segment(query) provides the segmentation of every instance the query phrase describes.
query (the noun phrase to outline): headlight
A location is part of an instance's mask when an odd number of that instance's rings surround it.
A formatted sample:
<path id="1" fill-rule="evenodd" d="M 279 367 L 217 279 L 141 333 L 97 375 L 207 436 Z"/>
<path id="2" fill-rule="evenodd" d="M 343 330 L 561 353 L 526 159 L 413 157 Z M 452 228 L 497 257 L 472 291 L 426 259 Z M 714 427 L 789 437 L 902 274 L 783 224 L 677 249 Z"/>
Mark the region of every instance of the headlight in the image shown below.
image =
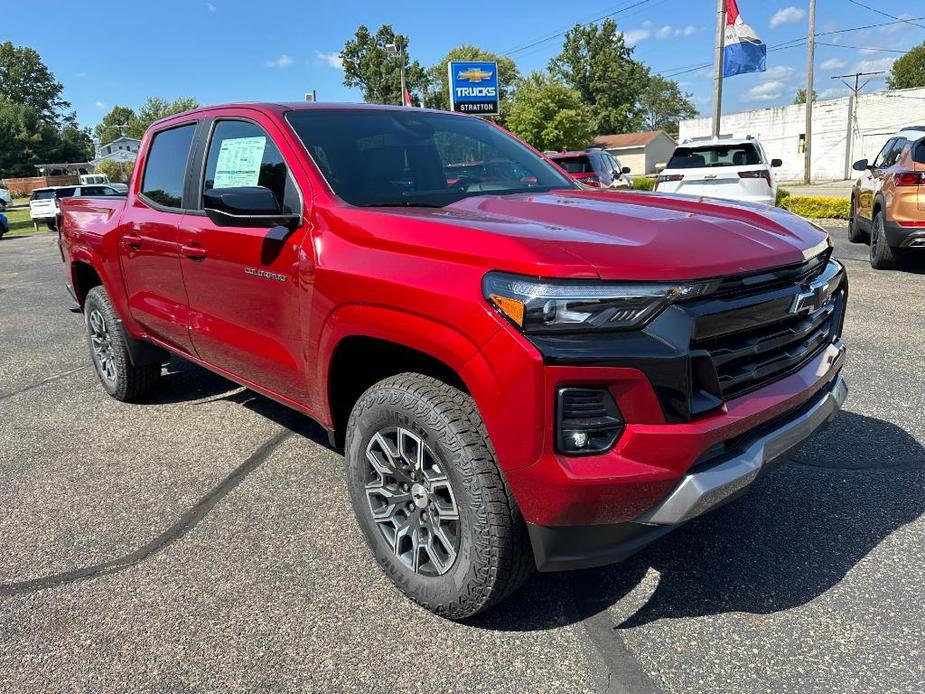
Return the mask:
<path id="1" fill-rule="evenodd" d="M 703 295 L 709 290 L 709 284 L 702 282 L 686 284 L 655 283 L 613 283 L 598 281 L 544 280 L 490 271 L 483 280 L 483 292 L 488 301 L 511 321 L 525 332 L 531 333 L 585 330 L 617 330 L 639 328 L 673 302 Z"/>

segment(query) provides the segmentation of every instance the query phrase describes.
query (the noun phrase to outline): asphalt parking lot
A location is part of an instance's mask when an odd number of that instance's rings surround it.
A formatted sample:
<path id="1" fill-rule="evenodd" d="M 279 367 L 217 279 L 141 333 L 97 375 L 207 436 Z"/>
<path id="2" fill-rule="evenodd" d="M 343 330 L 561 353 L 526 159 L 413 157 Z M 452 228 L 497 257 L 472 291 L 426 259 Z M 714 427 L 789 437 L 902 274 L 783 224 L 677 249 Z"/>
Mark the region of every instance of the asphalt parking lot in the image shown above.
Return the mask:
<path id="1" fill-rule="evenodd" d="M 52 234 L 0 239 L 0 691 L 216 691 L 221 690 L 718 692 L 919 692 L 925 690 L 925 313 L 925 257 L 907 271 L 876 273 L 866 263 L 866 248 L 846 244 L 844 230 L 833 231 L 850 274 L 851 302 L 847 326 L 849 403 L 834 424 L 740 500 L 692 523 L 619 566 L 580 573 L 536 575 L 513 600 L 466 624 L 449 623 L 411 604 L 392 588 L 369 556 L 349 509 L 341 457 L 325 445 L 321 429 L 301 416 L 192 365 L 172 359 L 157 397 L 142 405 L 124 405 L 105 396 L 90 365 L 80 314 L 71 311 Z"/>

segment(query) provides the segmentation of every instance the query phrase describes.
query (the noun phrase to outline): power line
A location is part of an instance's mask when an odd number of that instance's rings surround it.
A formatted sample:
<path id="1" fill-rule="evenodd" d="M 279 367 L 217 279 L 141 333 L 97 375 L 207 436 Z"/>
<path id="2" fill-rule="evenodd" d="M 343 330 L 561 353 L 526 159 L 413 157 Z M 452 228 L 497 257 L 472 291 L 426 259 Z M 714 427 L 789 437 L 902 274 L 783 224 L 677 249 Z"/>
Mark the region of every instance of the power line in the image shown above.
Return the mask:
<path id="1" fill-rule="evenodd" d="M 506 51 L 500 55 L 507 56 L 524 51 L 564 35 L 573 28 L 574 25 L 563 30 L 535 40 L 516 48 Z M 602 15 L 580 25 L 581 26 L 588 26 L 599 22 L 640 6 L 647 4 L 653 0 L 637 0 L 614 11 Z"/>
<path id="2" fill-rule="evenodd" d="M 858 0 L 849 0 L 851 3 L 863 8 L 867 9 L 877 14 L 890 18 L 922 28 L 925 28 L 925 25 L 916 23 L 910 19 L 901 18 L 870 6 Z"/>
<path id="3" fill-rule="evenodd" d="M 818 45 L 865 51 L 882 52 L 901 54 L 905 55 L 908 51 L 904 50 L 868 47 L 863 47 L 832 43 L 817 42 Z"/>

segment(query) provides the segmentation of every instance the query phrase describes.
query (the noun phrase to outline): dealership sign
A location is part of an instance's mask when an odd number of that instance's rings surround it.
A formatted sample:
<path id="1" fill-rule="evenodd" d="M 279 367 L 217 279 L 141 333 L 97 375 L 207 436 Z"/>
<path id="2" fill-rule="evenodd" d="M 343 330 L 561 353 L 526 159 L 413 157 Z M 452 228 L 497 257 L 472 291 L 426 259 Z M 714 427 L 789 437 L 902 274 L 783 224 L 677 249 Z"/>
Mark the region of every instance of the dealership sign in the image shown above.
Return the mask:
<path id="1" fill-rule="evenodd" d="M 499 86 L 496 62 L 448 62 L 450 110 L 464 113 L 480 115 L 499 115 Z"/>

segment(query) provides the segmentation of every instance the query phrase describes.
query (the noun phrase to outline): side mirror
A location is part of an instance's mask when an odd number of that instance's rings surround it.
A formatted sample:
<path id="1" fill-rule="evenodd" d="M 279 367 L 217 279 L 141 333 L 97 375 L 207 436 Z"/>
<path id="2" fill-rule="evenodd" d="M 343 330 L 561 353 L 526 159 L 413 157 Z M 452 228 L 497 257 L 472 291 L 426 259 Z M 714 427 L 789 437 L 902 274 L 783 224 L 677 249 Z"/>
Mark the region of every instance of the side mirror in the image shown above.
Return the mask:
<path id="1" fill-rule="evenodd" d="M 624 166 L 623 168 L 622 166 L 621 173 L 624 174 L 630 174 L 631 172 L 631 168 L 629 167 Z"/>
<path id="2" fill-rule="evenodd" d="M 771 166 L 773 168 L 779 168 L 783 165 L 783 161 L 778 158 L 772 159 Z"/>
<path id="3" fill-rule="evenodd" d="M 302 224 L 302 214 L 284 212 L 270 189 L 261 186 L 245 187 L 213 188 L 203 192 L 203 209 L 212 222 L 219 226 L 238 227 L 263 227 L 267 228 L 282 226 L 292 230 Z"/>
<path id="4" fill-rule="evenodd" d="M 868 170 L 869 166 L 869 159 L 862 159 L 854 163 L 852 168 L 856 171 L 860 171 L 862 172 Z"/>

